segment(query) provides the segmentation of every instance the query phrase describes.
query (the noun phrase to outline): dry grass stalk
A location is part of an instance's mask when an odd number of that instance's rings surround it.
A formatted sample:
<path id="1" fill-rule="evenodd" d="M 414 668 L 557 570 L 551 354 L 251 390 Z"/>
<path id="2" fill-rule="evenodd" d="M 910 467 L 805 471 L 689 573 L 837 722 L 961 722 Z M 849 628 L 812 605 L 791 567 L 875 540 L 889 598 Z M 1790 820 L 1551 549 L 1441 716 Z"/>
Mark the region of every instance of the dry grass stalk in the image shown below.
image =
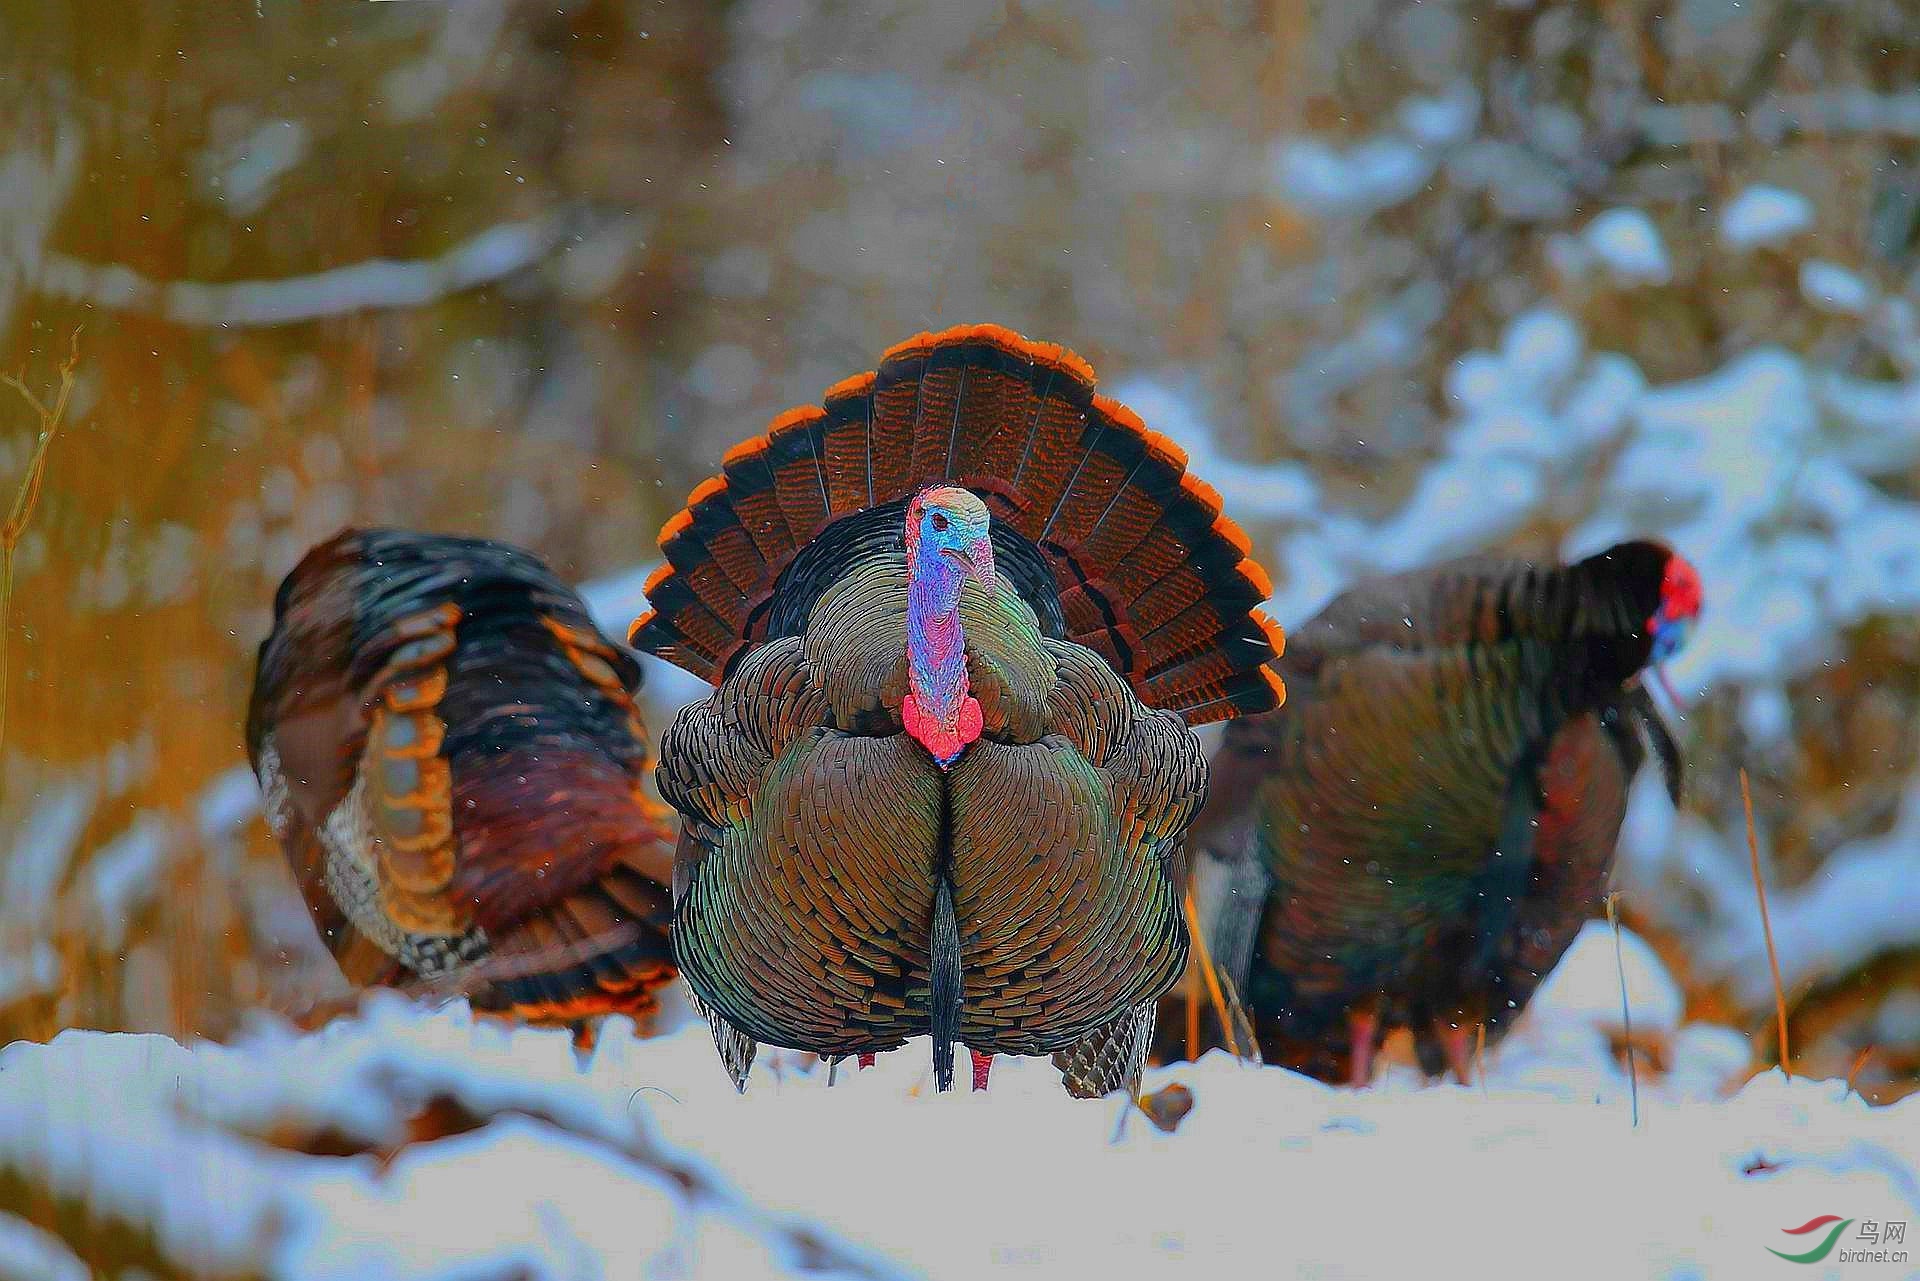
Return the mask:
<path id="1" fill-rule="evenodd" d="M 1479 1021 L 1476 1025 L 1474 1060 L 1474 1076 L 1481 1086 L 1483 1097 L 1487 1097 L 1489 1092 L 1484 1063 L 1486 1040 L 1486 1021 Z"/>
<path id="2" fill-rule="evenodd" d="M 1186 998 L 1185 1049 L 1186 1057 L 1190 1062 L 1197 1059 L 1200 1033 L 1199 1012 L 1202 983 L 1197 962 L 1190 964 L 1184 980 Z M 1193 922 L 1196 918 L 1190 889 L 1185 898 L 1185 908 L 1191 934 Z"/>
<path id="3" fill-rule="evenodd" d="M 1184 908 L 1195 955 L 1194 962 L 1203 977 L 1210 1001 L 1220 1021 L 1227 1047 L 1236 1059 L 1245 1059 L 1249 1055 L 1242 1052 L 1234 1010 L 1223 990 L 1199 918 L 1191 887 L 1184 896 Z M 1193 1001 L 1190 987 L 1188 1014 L 1188 1058 L 1193 1059 L 1197 1041 L 1197 1003 Z"/>
<path id="4" fill-rule="evenodd" d="M 1623 1033 L 1629 1071 L 1632 1126 L 1638 1128 L 1637 1054 L 1632 1032 L 1630 1004 L 1625 976 L 1621 931 L 1617 907 L 1618 892 L 1607 894 L 1605 901 L 1607 916 L 1614 935 L 1617 974 L 1620 988 L 1623 1022 Z"/>
<path id="5" fill-rule="evenodd" d="M 6 731 L 10 610 L 17 550 L 35 508 L 44 475 L 49 449 L 62 423 L 76 377 L 80 329 L 76 328 L 71 336 L 69 355 L 59 368 L 59 388 L 50 407 L 39 398 L 18 375 L 0 375 L 0 382 L 13 388 L 27 402 L 39 421 L 39 434 L 25 474 L 4 527 L 0 529 L 0 748 L 4 747 Z"/>
<path id="6" fill-rule="evenodd" d="M 1859 1094 L 1857 1086 L 1857 1079 L 1860 1072 L 1874 1052 L 1877 1047 L 1870 1045 L 1860 1051 L 1850 1068 L 1846 1080 L 1846 1093 Z"/>
<path id="7" fill-rule="evenodd" d="M 1759 859 L 1756 830 L 1747 771 L 1743 767 L 1739 772 L 1752 874 L 1758 900 L 1764 939 L 1770 966 L 1776 1006 L 1779 1066 L 1785 1075 L 1791 1076 L 1788 1030 L 1787 1006 L 1775 942 L 1771 929 L 1769 912 Z"/>

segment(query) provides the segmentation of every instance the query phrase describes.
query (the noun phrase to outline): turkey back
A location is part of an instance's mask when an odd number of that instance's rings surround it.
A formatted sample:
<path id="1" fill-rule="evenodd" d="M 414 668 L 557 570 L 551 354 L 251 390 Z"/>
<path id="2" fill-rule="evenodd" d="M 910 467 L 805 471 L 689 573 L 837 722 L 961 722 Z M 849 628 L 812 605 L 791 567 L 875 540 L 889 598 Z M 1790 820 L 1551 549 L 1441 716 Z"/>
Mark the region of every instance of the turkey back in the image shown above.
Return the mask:
<path id="1" fill-rule="evenodd" d="M 635 658 L 600 635 L 580 598 L 533 555 L 503 543 L 383 529 L 349 530 L 310 551 L 276 593 L 274 629 L 261 647 L 247 724 L 248 753 L 266 794 L 268 815 L 325 941 L 354 983 L 422 983 L 470 993 L 476 1004 L 538 1020 L 565 1021 L 617 1010 L 643 1016 L 673 971 L 667 933 L 672 832 L 663 808 L 641 790 L 650 762 L 634 696 L 641 677 Z"/>

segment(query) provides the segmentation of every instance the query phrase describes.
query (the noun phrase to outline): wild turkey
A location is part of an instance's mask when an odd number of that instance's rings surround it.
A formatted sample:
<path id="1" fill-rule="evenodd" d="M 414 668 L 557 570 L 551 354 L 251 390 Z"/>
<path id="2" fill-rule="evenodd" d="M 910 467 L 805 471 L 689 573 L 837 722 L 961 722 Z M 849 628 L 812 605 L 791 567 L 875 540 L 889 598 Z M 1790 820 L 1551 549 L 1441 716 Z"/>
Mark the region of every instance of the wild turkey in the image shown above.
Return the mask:
<path id="1" fill-rule="evenodd" d="M 1675 652 L 1700 607 L 1700 580 L 1685 560 L 1650 542 L 1628 542 L 1566 567 L 1477 558 L 1356 585 L 1295 633 L 1283 666 L 1291 698 L 1280 711 L 1232 723 L 1213 762 L 1213 791 L 1194 829 L 1196 894 L 1215 961 L 1246 998 L 1263 1058 L 1334 1081 L 1365 1082 L 1387 1029 L 1409 1027 L 1424 1071 L 1468 1076 L 1477 1029 L 1497 1040 L 1600 903 L 1624 813 L 1627 786 L 1643 760 L 1642 734 L 1655 749 L 1676 800 L 1681 786 L 1681 759 L 1641 680 L 1642 670 Z"/>
<path id="2" fill-rule="evenodd" d="M 261 647 L 246 739 L 271 826 L 284 848 L 316 924 L 350 981 L 469 992 L 477 1006 L 540 1021 L 575 1023 L 606 1012 L 626 1012 L 645 1022 L 656 1007 L 655 990 L 673 978 L 669 934 L 672 832 L 665 809 L 640 791 L 649 761 L 637 708 L 638 663 L 598 633 L 581 600 L 530 553 L 496 542 L 370 528 L 346 531 L 309 552 L 278 589 L 273 630 Z"/>
<path id="3" fill-rule="evenodd" d="M 949 1087 L 956 1041 L 974 1053 L 974 1085 L 983 1089 L 992 1054 L 1055 1054 L 1074 1093 L 1097 1094 L 1138 1080 L 1156 1002 L 1186 962 L 1183 838 L 1205 790 L 1205 758 L 1188 726 L 1276 706 L 1278 630 L 1254 611 L 1271 587 L 1211 488 L 1186 473 L 1183 453 L 1095 389 L 1092 370 L 1073 353 L 986 325 L 919 336 L 885 353 L 878 370 L 843 381 L 733 450 L 660 534 L 667 563 L 647 587 L 654 610 L 634 623 L 631 642 L 718 685 L 711 698 L 683 709 L 661 741 L 659 787 L 684 820 L 675 866 L 675 952 L 740 1089 L 758 1041 L 838 1057 L 867 1056 L 930 1033 L 938 1088 Z"/>

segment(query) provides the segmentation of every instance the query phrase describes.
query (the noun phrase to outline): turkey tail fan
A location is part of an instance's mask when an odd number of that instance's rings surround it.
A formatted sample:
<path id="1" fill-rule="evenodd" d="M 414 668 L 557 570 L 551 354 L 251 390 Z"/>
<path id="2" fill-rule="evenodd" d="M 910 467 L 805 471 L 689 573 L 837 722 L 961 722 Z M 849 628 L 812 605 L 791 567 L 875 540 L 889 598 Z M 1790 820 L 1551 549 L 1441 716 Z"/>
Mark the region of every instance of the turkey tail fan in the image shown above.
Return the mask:
<path id="1" fill-rule="evenodd" d="M 928 483 L 951 482 L 979 493 L 996 520 L 1037 548 L 1051 574 L 1066 638 L 1096 650 L 1127 678 L 1142 700 L 1198 724 L 1274 708 L 1285 694 L 1272 664 L 1281 646 L 1280 629 L 1257 608 L 1272 591 L 1241 530 L 1222 511 L 1219 493 L 1186 471 L 1186 454 L 1121 404 L 1096 393 L 1092 367 L 1065 347 L 1029 341 L 1000 326 L 976 324 L 918 336 L 885 352 L 877 369 L 829 387 L 822 405 L 792 409 L 725 456 L 721 474 L 702 483 L 660 533 L 666 562 L 647 587 L 651 610 L 633 624 L 630 642 L 715 683 L 749 645 L 765 639 L 771 597 L 796 553 L 830 524 L 853 513 L 905 498 Z"/>

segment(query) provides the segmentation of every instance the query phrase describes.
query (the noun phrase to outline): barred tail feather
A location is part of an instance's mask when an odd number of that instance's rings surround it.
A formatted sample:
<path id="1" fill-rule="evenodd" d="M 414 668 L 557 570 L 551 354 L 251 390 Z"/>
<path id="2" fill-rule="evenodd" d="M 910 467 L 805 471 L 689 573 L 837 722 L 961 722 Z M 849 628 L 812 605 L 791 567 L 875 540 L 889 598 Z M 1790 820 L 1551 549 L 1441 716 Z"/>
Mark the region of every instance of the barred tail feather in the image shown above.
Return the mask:
<path id="1" fill-rule="evenodd" d="M 491 956 L 478 965 L 473 977 L 491 980 L 476 1005 L 509 1011 L 527 1020 L 560 1022 L 624 1012 L 643 1022 L 658 1008 L 656 992 L 676 975 L 669 935 L 671 904 L 662 882 L 623 861 L 600 880 L 538 914 L 495 942 Z"/>

